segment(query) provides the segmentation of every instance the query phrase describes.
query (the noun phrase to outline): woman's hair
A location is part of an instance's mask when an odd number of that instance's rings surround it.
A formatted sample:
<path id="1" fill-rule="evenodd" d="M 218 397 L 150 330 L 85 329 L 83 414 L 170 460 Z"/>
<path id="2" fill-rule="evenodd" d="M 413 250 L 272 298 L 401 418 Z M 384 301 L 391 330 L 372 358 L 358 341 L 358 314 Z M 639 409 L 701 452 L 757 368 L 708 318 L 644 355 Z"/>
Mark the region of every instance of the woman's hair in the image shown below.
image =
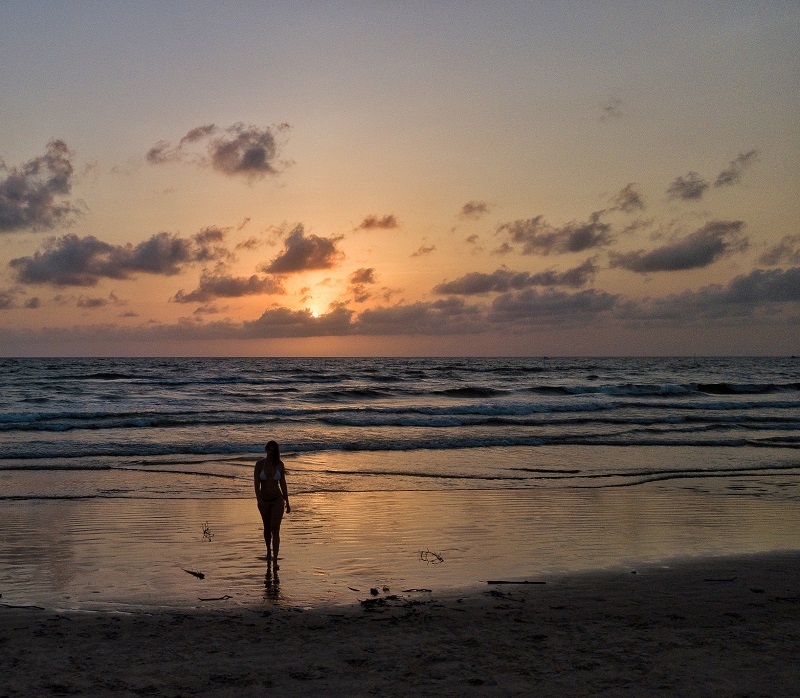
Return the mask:
<path id="1" fill-rule="evenodd" d="M 280 460 L 280 449 L 278 444 L 275 440 L 271 440 L 266 443 L 265 450 L 269 456 L 272 451 L 273 458 L 276 462 Z"/>

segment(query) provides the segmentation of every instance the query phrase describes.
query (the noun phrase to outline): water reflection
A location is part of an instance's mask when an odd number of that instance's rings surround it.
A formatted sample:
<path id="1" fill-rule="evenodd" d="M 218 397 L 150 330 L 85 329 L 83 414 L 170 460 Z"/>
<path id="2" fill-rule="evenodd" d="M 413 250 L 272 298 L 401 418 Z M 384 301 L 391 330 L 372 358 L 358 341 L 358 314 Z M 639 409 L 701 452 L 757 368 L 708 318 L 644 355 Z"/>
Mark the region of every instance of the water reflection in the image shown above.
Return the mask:
<path id="1" fill-rule="evenodd" d="M 275 603 L 283 600 L 283 595 L 281 591 L 279 575 L 277 570 L 273 570 L 272 566 L 268 566 L 264 581 L 264 593 L 263 597 L 265 601 Z"/>

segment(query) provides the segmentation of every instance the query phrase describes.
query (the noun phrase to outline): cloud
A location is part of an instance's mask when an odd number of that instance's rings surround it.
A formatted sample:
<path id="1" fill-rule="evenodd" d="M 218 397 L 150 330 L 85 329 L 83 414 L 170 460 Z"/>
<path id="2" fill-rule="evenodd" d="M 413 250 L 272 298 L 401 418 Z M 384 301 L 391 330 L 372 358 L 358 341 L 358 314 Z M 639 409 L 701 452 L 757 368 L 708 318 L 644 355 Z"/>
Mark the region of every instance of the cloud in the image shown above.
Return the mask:
<path id="1" fill-rule="evenodd" d="M 108 297 L 88 297 L 81 295 L 78 299 L 76 305 L 78 308 L 91 309 L 105 307 L 109 305 L 124 306 L 125 302 L 121 301 L 113 291 Z"/>
<path id="2" fill-rule="evenodd" d="M 592 289 L 572 293 L 550 290 L 542 292 L 530 289 L 519 292 L 503 294 L 493 301 L 488 317 L 490 322 L 507 324 L 518 326 L 555 323 L 567 325 L 586 322 L 613 309 L 618 302 L 619 296 Z"/>
<path id="3" fill-rule="evenodd" d="M 9 310 L 16 307 L 15 300 L 15 296 L 17 293 L 17 289 L 0 289 L 0 310 Z"/>
<path id="4" fill-rule="evenodd" d="M 688 201 L 701 199 L 703 195 L 709 187 L 709 183 L 705 180 L 696 172 L 690 172 L 685 176 L 679 176 L 670 184 L 667 190 L 667 195 L 669 199 L 674 200 L 678 199 Z"/>
<path id="5" fill-rule="evenodd" d="M 318 317 L 314 317 L 309 310 L 292 310 L 285 308 L 268 309 L 256 320 L 243 322 L 241 335 L 248 338 L 278 338 L 345 335 L 351 333 L 351 320 L 354 312 L 341 305 L 334 305 L 328 313 L 322 314 Z"/>
<path id="6" fill-rule="evenodd" d="M 778 244 L 770 248 L 763 253 L 759 259 L 760 263 L 771 266 L 774 266 L 782 263 L 795 264 L 800 264 L 800 234 L 784 236 Z"/>
<path id="7" fill-rule="evenodd" d="M 747 240 L 739 235 L 744 225 L 743 221 L 712 221 L 707 223 L 698 230 L 682 239 L 648 252 L 643 250 L 627 253 L 611 253 L 610 258 L 611 267 L 619 267 L 639 273 L 686 270 L 706 267 L 726 255 L 742 250 L 748 246 Z"/>
<path id="8" fill-rule="evenodd" d="M 603 122 L 620 119 L 624 116 L 622 109 L 624 102 L 617 98 L 610 98 L 605 104 L 601 106 L 599 120 Z"/>
<path id="9" fill-rule="evenodd" d="M 436 250 L 436 245 L 421 245 L 416 251 L 411 254 L 411 257 L 419 257 L 430 254 Z"/>
<path id="10" fill-rule="evenodd" d="M 714 183 L 714 187 L 729 186 L 739 183 L 744 172 L 751 164 L 757 160 L 758 151 L 754 149 L 742 154 L 740 153 L 737 158 L 730 162 L 729 166 L 720 172 Z"/>
<path id="11" fill-rule="evenodd" d="M 230 176 L 242 176 L 249 179 L 258 179 L 278 172 L 279 145 L 277 139 L 277 134 L 288 129 L 288 124 L 281 124 L 273 128 L 237 123 L 226 128 L 219 127 L 214 124 L 203 125 L 192 129 L 181 138 L 177 146 L 172 146 L 170 142 L 162 140 L 155 144 L 147 153 L 145 157 L 150 164 L 159 165 L 170 162 L 189 161 L 202 166 L 208 166 L 217 171 Z M 198 156 L 191 148 L 197 144 L 204 144 L 205 156 Z"/>
<path id="12" fill-rule="evenodd" d="M 541 215 L 525 220 L 519 220 L 499 226 L 497 233 L 507 235 L 510 243 L 522 245 L 522 254 L 533 254 L 548 255 L 552 253 L 573 253 L 601 247 L 610 243 L 613 239 L 610 225 L 599 220 L 603 212 L 594 212 L 586 222 L 571 222 L 560 228 L 556 228 L 547 223 Z"/>
<path id="13" fill-rule="evenodd" d="M 50 238 L 31 256 L 13 259 L 8 263 L 15 272 L 19 282 L 29 284 L 47 283 L 62 286 L 95 286 L 102 278 L 127 279 L 137 273 L 171 276 L 179 273 L 186 265 L 226 258 L 229 253 L 219 244 L 224 234 L 217 229 L 207 229 L 190 238 L 182 238 L 173 234 L 161 232 L 136 245 L 115 246 L 102 241 L 93 236 L 81 238 L 73 234 Z"/>
<path id="14" fill-rule="evenodd" d="M 481 217 L 489 212 L 489 205 L 485 202 L 472 200 L 464 204 L 459 214 L 461 218 L 476 220 L 480 219 Z"/>
<path id="15" fill-rule="evenodd" d="M 256 295 L 275 294 L 284 294 L 285 290 L 279 280 L 271 277 L 261 277 L 254 275 L 247 277 L 237 277 L 221 274 L 213 274 L 203 269 L 198 288 L 188 293 L 180 290 L 171 300 L 179 303 L 206 302 L 216 298 L 232 298 Z"/>
<path id="16" fill-rule="evenodd" d="M 496 270 L 490 274 L 478 272 L 472 272 L 452 281 L 439 284 L 433 288 L 434 292 L 440 294 L 465 295 L 478 295 L 496 292 L 505 292 L 538 286 L 546 287 L 559 286 L 565 286 L 577 288 L 586 284 L 589 279 L 596 273 L 596 267 L 593 260 L 588 260 L 579 266 L 564 272 L 558 272 L 550 270 L 534 274 L 527 272 L 516 272 L 503 268 Z"/>
<path id="17" fill-rule="evenodd" d="M 614 209 L 622 211 L 626 213 L 632 213 L 637 211 L 641 211 L 645 209 L 644 201 L 635 183 L 628 183 L 612 200 L 612 204 Z"/>
<path id="18" fill-rule="evenodd" d="M 0 233 L 28 230 L 50 229 L 65 222 L 70 215 L 79 212 L 65 197 L 70 194 L 73 174 L 72 153 L 62 140 L 48 142 L 46 154 L 18 166 L 9 168 L 0 160 Z"/>
<path id="19" fill-rule="evenodd" d="M 350 283 L 355 284 L 372 284 L 376 283 L 375 270 L 374 268 L 361 268 L 352 273 L 349 278 Z"/>
<path id="20" fill-rule="evenodd" d="M 369 299 L 373 295 L 366 286 L 374 285 L 377 281 L 374 268 L 361 268 L 352 273 L 349 278 L 350 286 L 348 290 L 352 295 L 355 302 L 362 303 Z"/>
<path id="21" fill-rule="evenodd" d="M 352 334 L 379 335 L 433 335 L 462 334 L 486 330 L 481 321 L 483 313 L 480 307 L 468 305 L 461 299 L 452 298 L 433 302 L 421 302 L 369 309 L 362 312 L 352 329 Z"/>
<path id="22" fill-rule="evenodd" d="M 261 268 L 268 273 L 281 274 L 288 274 L 314 270 L 333 268 L 338 261 L 344 257 L 343 253 L 337 249 L 336 243 L 340 241 L 342 237 L 323 238 L 312 234 L 306 235 L 303 227 L 300 223 L 289 234 L 284 241 L 284 250 L 267 265 Z"/>
<path id="23" fill-rule="evenodd" d="M 399 222 L 394 214 L 389 214 L 382 217 L 371 215 L 366 216 L 356 229 L 370 230 L 379 229 L 383 229 L 385 230 L 398 228 Z"/>
<path id="24" fill-rule="evenodd" d="M 701 289 L 644 301 L 633 301 L 620 305 L 618 316 L 622 319 L 630 321 L 665 321 L 680 324 L 688 324 L 732 318 L 757 318 L 756 311 L 764 306 L 775 309 L 791 304 L 800 303 L 800 266 L 784 270 L 767 270 L 757 269 L 733 279 L 727 286 L 711 285 Z"/>

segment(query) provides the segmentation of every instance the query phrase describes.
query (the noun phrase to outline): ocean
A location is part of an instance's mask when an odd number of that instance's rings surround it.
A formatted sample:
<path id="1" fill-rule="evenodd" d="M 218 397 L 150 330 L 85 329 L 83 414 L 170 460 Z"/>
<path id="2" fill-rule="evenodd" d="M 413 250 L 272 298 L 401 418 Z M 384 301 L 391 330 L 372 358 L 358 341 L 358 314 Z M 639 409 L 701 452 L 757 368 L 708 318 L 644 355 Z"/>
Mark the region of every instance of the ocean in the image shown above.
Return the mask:
<path id="1" fill-rule="evenodd" d="M 351 602 L 374 588 L 449 590 L 497 579 L 538 579 L 545 575 L 668 564 L 678 559 L 800 549 L 800 361 L 793 358 L 170 358 L 169 359 L 1 359 L 0 364 L 0 586 L 1 602 L 71 609 L 208 606 L 210 597 L 222 604 L 286 603 L 297 605 Z M 281 580 L 264 576 L 264 545 L 253 493 L 253 466 L 270 438 L 281 443 L 293 511 L 284 517 Z M 185 570 L 204 572 L 202 581 Z"/>
<path id="2" fill-rule="evenodd" d="M 252 464 L 270 438 L 280 442 L 294 492 L 492 488 L 631 486 L 652 481 L 718 479 L 722 483 L 780 497 L 797 497 L 800 464 L 800 360 L 792 358 L 362 358 L 220 358 L 136 359 L 0 359 L 0 468 L 5 486 L 0 497 L 236 497 L 249 494 Z M 675 457 L 689 448 L 704 457 Z"/>

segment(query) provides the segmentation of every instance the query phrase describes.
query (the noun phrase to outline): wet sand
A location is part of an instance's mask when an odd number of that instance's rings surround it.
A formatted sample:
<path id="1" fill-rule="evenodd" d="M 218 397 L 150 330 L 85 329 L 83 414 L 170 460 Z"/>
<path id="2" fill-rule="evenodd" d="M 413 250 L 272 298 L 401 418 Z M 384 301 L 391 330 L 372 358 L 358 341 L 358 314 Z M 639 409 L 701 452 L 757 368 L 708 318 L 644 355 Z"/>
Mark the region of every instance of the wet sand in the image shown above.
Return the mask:
<path id="1" fill-rule="evenodd" d="M 287 695 L 572 695 L 795 696 L 800 682 L 800 552 L 693 560 L 682 564 L 548 578 L 545 584 L 481 584 L 455 595 L 395 590 L 364 595 L 368 603 L 318 607 L 308 610 L 285 604 L 266 603 L 204 610 L 138 610 L 132 613 L 43 610 L 0 606 L 0 694 L 11 696 L 46 695 L 132 695 L 255 696 L 272 689 Z"/>
<path id="2" fill-rule="evenodd" d="M 265 586 L 265 552 L 260 519 L 252 499 L 112 499 L 5 501 L 0 510 L 0 593 L 3 601 L 17 605 L 31 604 L 54 610 L 190 610 L 266 603 L 302 607 L 360 602 L 372 588 L 430 588 L 437 596 L 497 579 L 541 579 L 598 570 L 628 571 L 643 565 L 673 564 L 676 560 L 800 549 L 800 520 L 796 502 L 745 496 L 724 496 L 667 488 L 655 484 L 636 488 L 322 493 L 293 496 L 293 512 L 283 520 L 280 579 Z M 199 600 L 225 597 L 221 603 Z M 203 573 L 201 580 L 185 570 Z"/>

